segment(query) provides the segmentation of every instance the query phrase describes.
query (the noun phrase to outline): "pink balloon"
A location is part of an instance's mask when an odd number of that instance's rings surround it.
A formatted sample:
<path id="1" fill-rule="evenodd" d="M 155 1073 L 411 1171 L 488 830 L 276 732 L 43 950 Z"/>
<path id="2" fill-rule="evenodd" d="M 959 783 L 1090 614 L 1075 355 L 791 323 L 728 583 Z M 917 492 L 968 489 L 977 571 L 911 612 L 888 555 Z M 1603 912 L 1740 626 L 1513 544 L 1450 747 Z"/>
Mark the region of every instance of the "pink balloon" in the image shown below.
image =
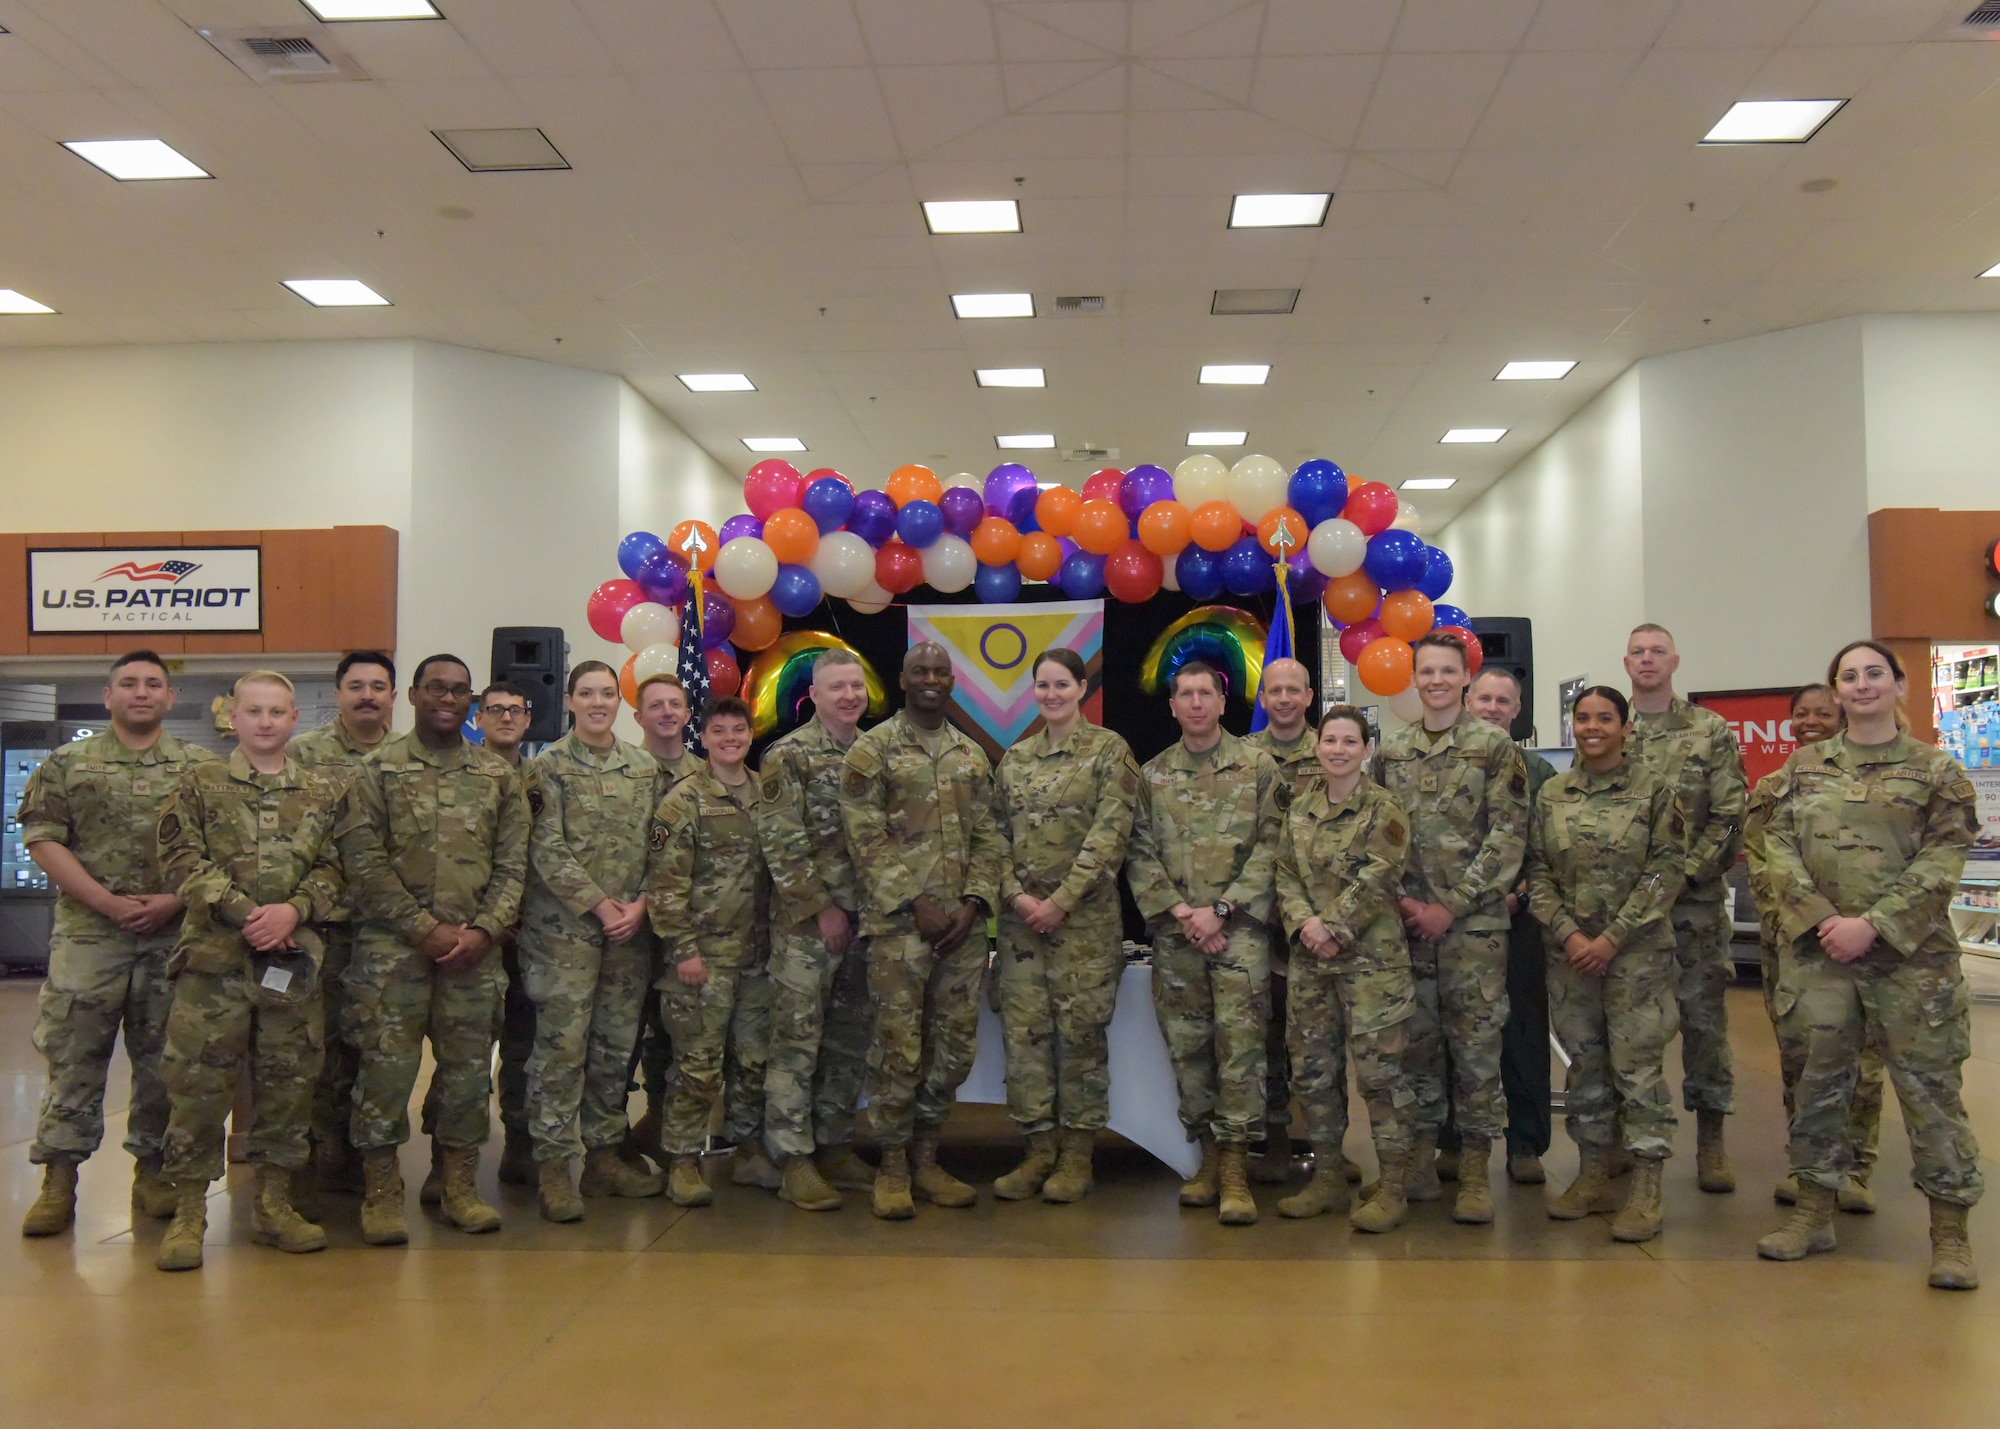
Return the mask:
<path id="1" fill-rule="evenodd" d="M 746 475 L 744 486 L 745 501 L 751 513 L 760 520 L 766 520 L 776 511 L 798 506 L 803 492 L 804 479 L 792 463 L 776 458 L 768 458 L 755 464 Z"/>
<path id="2" fill-rule="evenodd" d="M 1385 636 L 1385 632 L 1379 620 L 1371 616 L 1348 626 L 1340 635 L 1339 646 L 1343 657 L 1351 666 L 1358 662 L 1363 652 L 1370 643 Z"/>

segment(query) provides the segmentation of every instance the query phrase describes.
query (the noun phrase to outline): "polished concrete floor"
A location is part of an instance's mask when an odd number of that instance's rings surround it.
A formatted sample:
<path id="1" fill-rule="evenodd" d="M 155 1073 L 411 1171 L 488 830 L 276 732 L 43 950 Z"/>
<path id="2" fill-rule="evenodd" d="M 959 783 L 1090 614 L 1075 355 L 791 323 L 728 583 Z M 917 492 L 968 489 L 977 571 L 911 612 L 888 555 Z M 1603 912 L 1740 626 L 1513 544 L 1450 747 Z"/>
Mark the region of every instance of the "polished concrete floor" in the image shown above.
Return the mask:
<path id="1" fill-rule="evenodd" d="M 1668 1170 L 1666 1233 L 1643 1248 L 1611 1244 L 1602 1219 L 1558 1225 L 1542 1214 L 1543 1189 L 1501 1185 L 1495 1227 L 1459 1228 L 1435 1205 L 1386 1238 L 1355 1236 L 1339 1218 L 1287 1223 L 1269 1211 L 1258 1227 L 1225 1231 L 1210 1214 L 1176 1209 L 1174 1175 L 1122 1142 L 1099 1151 L 1099 1191 L 1074 1208 L 995 1202 L 895 1225 L 874 1222 L 857 1196 L 838 1214 L 808 1216 L 728 1181 L 719 1158 L 713 1208 L 593 1201 L 581 1226 L 542 1224 L 529 1192 L 496 1186 L 491 1148 L 481 1178 L 508 1218 L 499 1234 L 472 1239 L 415 1210 L 408 1249 L 361 1247 L 351 1199 L 334 1203 L 329 1252 L 297 1259 L 247 1244 L 248 1173 L 214 1190 L 206 1268 L 169 1277 L 151 1265 L 161 1226 L 130 1222 L 122 1066 L 115 1070 L 106 1151 L 85 1165 L 76 1233 L 31 1243 L 13 1234 L 38 1181 L 25 1156 L 43 1076 L 30 1042 L 34 984 L 0 982 L 0 1426 L 729 1425 L 903 1426 L 1530 1425 L 1981 1426 L 2000 1424 L 2000 1280 L 1972 1295 L 1926 1289 L 1926 1217 L 1895 1112 L 1885 1132 L 1879 1216 L 1841 1218 L 1839 1252 L 1787 1267 L 1758 1262 L 1752 1243 L 1775 1222 L 1768 1188 L 1782 1170 L 1781 1117 L 1772 1040 L 1754 988 L 1731 991 L 1741 1110 L 1730 1126 L 1740 1192 L 1706 1197 L 1693 1185 L 1691 1120 Z M 1991 1162 L 2000 1142 L 2000 1007 L 1978 1005 L 1966 1094 Z M 962 1174 L 989 1178 L 1008 1165 L 1013 1139 L 996 1108 L 967 1108 L 955 1117 L 945 1157 Z M 1972 1221 L 1989 1277 L 2000 1277 L 1996 1218 L 1983 1208 Z M 1559 1131 L 1549 1170 L 1559 1184 L 1574 1172 L 1575 1153 Z M 425 1153 L 412 1145 L 404 1163 L 413 1188 Z M 1348 1151 L 1373 1167 L 1359 1134 Z"/>

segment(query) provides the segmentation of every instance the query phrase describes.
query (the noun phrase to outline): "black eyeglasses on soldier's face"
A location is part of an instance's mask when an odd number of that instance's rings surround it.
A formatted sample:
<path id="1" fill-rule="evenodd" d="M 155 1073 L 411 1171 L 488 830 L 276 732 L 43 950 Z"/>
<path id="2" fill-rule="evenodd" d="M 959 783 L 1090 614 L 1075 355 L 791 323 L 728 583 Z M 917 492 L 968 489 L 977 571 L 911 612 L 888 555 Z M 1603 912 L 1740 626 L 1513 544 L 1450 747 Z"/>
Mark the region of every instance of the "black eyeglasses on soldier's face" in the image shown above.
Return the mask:
<path id="1" fill-rule="evenodd" d="M 488 704 L 482 706 L 480 712 L 482 716 L 511 719 L 528 717 L 529 711 L 525 705 L 517 704 L 504 704 L 498 705 Z"/>

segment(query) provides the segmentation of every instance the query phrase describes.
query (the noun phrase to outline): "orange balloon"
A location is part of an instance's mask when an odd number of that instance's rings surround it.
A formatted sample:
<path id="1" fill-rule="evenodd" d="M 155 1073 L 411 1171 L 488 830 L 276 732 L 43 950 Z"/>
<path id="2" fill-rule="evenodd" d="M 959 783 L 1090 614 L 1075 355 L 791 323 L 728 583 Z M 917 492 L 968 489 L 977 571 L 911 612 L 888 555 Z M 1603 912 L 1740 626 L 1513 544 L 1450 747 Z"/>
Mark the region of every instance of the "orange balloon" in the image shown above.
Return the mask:
<path id="1" fill-rule="evenodd" d="M 1364 572 L 1357 571 L 1330 581 L 1323 596 L 1324 607 L 1333 618 L 1346 626 L 1368 618 L 1374 613 L 1381 596 L 1380 590 Z"/>
<path id="2" fill-rule="evenodd" d="M 1190 518 L 1192 541 L 1206 551 L 1221 552 L 1233 545 L 1243 534 L 1242 520 L 1235 507 L 1229 502 L 1217 500 L 1204 503 L 1195 509 Z"/>
<path id="3" fill-rule="evenodd" d="M 1432 601 L 1419 591 L 1408 589 L 1389 593 L 1383 597 L 1379 620 L 1388 635 L 1404 641 L 1413 641 L 1431 630 L 1435 620 Z"/>
<path id="4" fill-rule="evenodd" d="M 1187 509 L 1180 501 L 1170 499 L 1152 503 L 1144 509 L 1138 520 L 1138 538 L 1146 548 L 1161 556 L 1177 556 L 1192 540 L 1192 521 Z"/>
<path id="5" fill-rule="evenodd" d="M 1256 534 L 1265 551 L 1274 556 L 1282 555 L 1287 558 L 1303 551 L 1310 532 L 1302 516 L 1290 507 L 1280 507 L 1266 514 L 1257 524 Z M 1282 528 L 1285 537 L 1282 553 L 1277 539 Z"/>
<path id="6" fill-rule="evenodd" d="M 620 693 L 626 703 L 634 709 L 638 708 L 638 692 L 635 671 L 635 665 L 637 657 L 636 652 L 624 662 L 619 678 Z"/>
<path id="7" fill-rule="evenodd" d="M 667 541 L 668 549 L 675 555 L 705 573 L 712 568 L 720 545 L 716 530 L 705 522 L 692 519 L 682 521 L 672 528 Z M 699 535 L 701 550 L 690 552 L 690 539 Z"/>
<path id="8" fill-rule="evenodd" d="M 899 468 L 890 475 L 886 484 L 886 492 L 899 508 L 915 500 L 924 500 L 935 504 L 941 497 L 943 489 L 941 482 L 930 468 L 915 464 L 909 464 Z"/>
<path id="9" fill-rule="evenodd" d="M 740 649 L 748 651 L 761 651 L 775 642 L 782 633 L 783 616 L 767 596 L 745 601 L 732 601 L 736 619 L 728 641 Z"/>
<path id="10" fill-rule="evenodd" d="M 1411 645 L 1404 640 L 1383 636 L 1371 641 L 1363 651 L 1356 667 L 1362 684 L 1373 693 L 1385 697 L 1397 695 L 1410 686 L 1413 668 L 1413 653 Z"/>
<path id="11" fill-rule="evenodd" d="M 1045 532 L 1039 531 L 1023 535 L 1016 557 L 1017 567 L 1024 580 L 1047 581 L 1053 578 L 1060 568 L 1063 558 L 1062 548 L 1057 538 Z"/>
<path id="12" fill-rule="evenodd" d="M 1110 500 L 1085 501 L 1078 512 L 1071 537 L 1081 549 L 1092 554 L 1107 555 L 1116 550 L 1130 537 L 1128 521 L 1121 508 Z"/>
<path id="13" fill-rule="evenodd" d="M 775 512 L 765 521 L 762 539 L 780 563 L 802 565 L 809 562 L 816 552 L 821 535 L 815 519 L 799 508 L 787 508 Z"/>
<path id="14" fill-rule="evenodd" d="M 1059 538 L 1071 534 L 1077 514 L 1084 502 L 1077 492 L 1065 486 L 1057 486 L 1041 492 L 1034 506 L 1035 519 L 1042 531 Z"/>
<path id="15" fill-rule="evenodd" d="M 977 559 L 986 565 L 997 566 L 1013 561 L 1019 552 L 1022 541 L 1021 533 L 1008 521 L 1003 518 L 989 516 L 982 519 L 974 529 L 968 541 Z"/>

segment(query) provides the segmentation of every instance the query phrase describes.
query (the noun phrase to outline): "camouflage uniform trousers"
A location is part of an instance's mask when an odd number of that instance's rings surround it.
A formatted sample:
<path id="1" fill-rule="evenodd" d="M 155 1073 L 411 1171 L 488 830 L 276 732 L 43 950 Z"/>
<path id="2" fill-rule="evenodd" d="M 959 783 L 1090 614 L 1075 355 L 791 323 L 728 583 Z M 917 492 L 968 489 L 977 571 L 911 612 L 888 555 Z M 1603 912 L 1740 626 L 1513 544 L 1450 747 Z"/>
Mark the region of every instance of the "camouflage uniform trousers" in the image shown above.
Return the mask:
<path id="1" fill-rule="evenodd" d="M 988 940 L 977 922 L 965 941 L 949 953 L 939 954 L 911 927 L 871 937 L 868 964 L 869 988 L 876 1010 L 876 1031 L 870 1051 L 867 1090 L 870 1123 L 880 1144 L 891 1147 L 906 1145 L 916 1131 L 933 1131 L 944 1123 L 976 1056 L 979 998 L 988 963 Z"/>
<path id="2" fill-rule="evenodd" d="M 409 1139 L 408 1107 L 421 1068 L 423 1044 L 428 1036 L 436 1063 L 427 1100 L 436 1141 L 449 1147 L 483 1144 L 490 1132 L 491 1059 L 494 1025 L 502 996 L 500 950 L 492 948 L 470 968 L 440 972 L 425 953 L 408 945 L 389 927 L 369 923 L 360 925 L 347 980 L 360 1060 L 353 1097 L 350 1143 L 363 1152 L 399 1145 Z"/>
<path id="3" fill-rule="evenodd" d="M 1678 1028 L 1678 1009 L 1674 995 L 1678 967 L 1672 947 L 1621 950 L 1601 976 L 1579 972 L 1558 952 L 1549 953 L 1548 980 L 1552 1026 L 1571 1059 L 1566 1080 L 1566 1128 L 1577 1146 L 1610 1147 L 1622 1126 L 1623 1144 L 1636 1158 L 1663 1159 L 1670 1157 L 1677 1121 L 1664 1067 L 1665 1050 Z"/>
<path id="4" fill-rule="evenodd" d="M 873 1033 L 873 1014 L 867 987 L 867 939 L 854 938 L 844 954 L 830 953 L 813 920 L 785 929 L 773 928 L 769 969 L 771 1026 L 764 1089 L 765 1138 L 772 1156 L 809 1155 L 816 1147 L 852 1144 L 854 1123 Z"/>
<path id="5" fill-rule="evenodd" d="M 577 936 L 574 929 L 525 929 L 518 951 L 520 995 L 528 1001 L 530 1049 L 521 1072 L 525 1101 L 519 1109 L 538 1162 L 574 1158 L 590 1150 L 621 1147 L 628 1133 L 627 1071 L 654 956 L 651 932 L 644 929 L 629 943 L 611 945 L 602 934 Z M 507 1041 L 501 1041 L 502 1115 L 506 1119 Z"/>
<path id="6" fill-rule="evenodd" d="M 1978 1147 L 1961 1098 L 1962 1066 L 1970 1050 L 1969 998 L 1958 967 L 1869 955 L 1856 964 L 1841 965 L 1816 952 L 1802 956 L 1789 949 L 1782 955 L 1776 1004 L 1785 1035 L 1805 1047 L 1805 1060 L 1796 1089 L 1790 1141 L 1791 1166 L 1801 1180 L 1836 1189 L 1854 1162 L 1850 1130 L 1854 1092 L 1870 1023 L 1880 1026 L 1888 1076 L 1895 1088 L 1910 1141 L 1916 1186 L 1930 1198 L 1971 1206 L 1984 1192 Z"/>
<path id="7" fill-rule="evenodd" d="M 725 1137 L 744 1129 L 734 1124 L 749 1120 L 748 1134 L 755 1134 L 761 1121 L 762 1090 L 770 1024 L 770 985 L 766 970 L 747 947 L 732 948 L 711 942 L 702 952 L 708 978 L 697 987 L 682 983 L 671 959 L 666 959 L 659 990 L 661 1010 L 675 1055 L 666 1082 L 661 1118 L 664 1149 L 671 1155 L 700 1155 L 704 1149 L 719 1096 L 724 1099 L 723 1129 Z M 739 1086 L 754 1068 L 755 1097 Z"/>
<path id="8" fill-rule="evenodd" d="M 1881 1116 L 1885 1085 L 1882 1028 L 1871 1016 L 1860 1061 L 1858 1081 L 1853 1095 L 1849 1129 L 1857 1172 L 1866 1177 L 1878 1160 Z M 1807 1055 L 1804 1042 L 1787 1034 L 1776 1011 L 1780 962 L 1777 940 L 1767 931 L 1760 941 L 1763 995 L 1767 1013 L 1771 1018 L 1779 1051 L 1785 1110 L 1788 1126 L 1795 1110 L 1796 1086 Z"/>
<path id="9" fill-rule="evenodd" d="M 308 1162 L 315 1089 L 322 1063 L 324 1004 L 318 991 L 298 1006 L 279 1009 L 252 1001 L 247 969 L 220 976 L 184 970 L 176 980 L 162 1066 L 172 1108 L 164 1146 L 165 1174 L 169 1179 L 215 1181 L 226 1174 L 225 1130 L 247 1058 L 251 1077 L 253 1114 L 246 1158 L 253 1163 L 296 1170 Z"/>
<path id="10" fill-rule="evenodd" d="M 1107 1032 L 1123 970 L 1122 929 L 1115 895 L 1107 908 L 1082 906 L 1048 936 L 1035 932 L 1008 908 L 999 920 L 999 953 L 996 965 L 999 1016 L 1003 1027 L 1009 1115 L 1028 1134 L 1062 1128 L 1095 1131 L 1105 1127 L 1109 1114 L 1109 1053 Z"/>
<path id="11" fill-rule="evenodd" d="M 165 968 L 179 933 L 178 927 L 145 938 L 119 931 L 79 933 L 56 932 L 51 940 L 48 976 L 41 987 L 33 1043 L 48 1061 L 48 1077 L 29 1159 L 35 1164 L 88 1158 L 101 1144 L 104 1128 L 103 1106 L 110 1060 L 122 1025 L 132 1078 L 125 1147 L 135 1158 L 160 1154 L 169 1116 L 169 1100 L 160 1065 L 174 992 Z"/>
<path id="12" fill-rule="evenodd" d="M 1173 1064 L 1178 1090 L 1180 1119 L 1192 1137 L 1212 1135 L 1219 1141 L 1245 1144 L 1263 1133 L 1265 1113 L 1266 1035 L 1270 1015 L 1269 936 L 1264 925 L 1233 918 L 1227 928 L 1227 946 L 1222 953 L 1210 957 L 1185 940 L 1176 923 L 1156 928 L 1153 946 L 1153 994 L 1156 1012 Z"/>
<path id="13" fill-rule="evenodd" d="M 1266 1037 L 1266 1129 L 1271 1133 L 1289 1128 L 1293 1092 L 1288 1034 L 1289 960 L 1291 953 L 1290 943 L 1281 926 L 1273 925 L 1270 930 L 1271 950 L 1270 1009 Z M 1346 1091 L 1343 1077 L 1339 1106 L 1343 1128 L 1346 1120 Z"/>
<path id="14" fill-rule="evenodd" d="M 1357 1085 L 1369 1113 L 1371 1136 L 1379 1159 L 1386 1162 L 1410 1149 L 1415 1089 L 1403 1074 L 1408 1026 L 1416 1004 L 1414 977 L 1408 968 L 1345 970 L 1340 959 L 1321 959 L 1301 949 L 1291 959 L 1287 1038 L 1294 1088 L 1304 1112 L 1308 1138 L 1314 1146 L 1340 1145 L 1347 1127 L 1347 1059 L 1352 1052 Z"/>
<path id="15" fill-rule="evenodd" d="M 1506 930 L 1469 930 L 1454 926 L 1436 943 L 1414 939 L 1409 943 L 1417 1003 L 1406 1034 L 1405 1069 L 1415 1088 L 1414 1129 L 1434 1133 L 1444 1126 L 1448 1108 L 1460 1137 L 1493 1140 L 1504 1134 L 1506 1115 L 1501 1069 L 1501 1038 L 1509 1013 L 1506 978 Z"/>
<path id="16" fill-rule="evenodd" d="M 352 1117 L 353 1090 L 359 1059 L 352 1008 L 347 982 L 355 944 L 355 925 L 346 921 L 324 925 L 322 932 L 325 950 L 320 979 L 323 1008 L 324 1053 L 314 1092 L 312 1116 L 312 1140 L 322 1144 L 344 1134 Z"/>
<path id="17" fill-rule="evenodd" d="M 1683 1100 L 1685 1110 L 1733 1113 L 1733 1066 L 1727 1026 L 1726 991 L 1734 972 L 1730 944 L 1732 930 L 1730 916 L 1719 896 L 1681 899 L 1672 910 L 1678 972 L 1676 993 L 1682 1038 Z"/>

